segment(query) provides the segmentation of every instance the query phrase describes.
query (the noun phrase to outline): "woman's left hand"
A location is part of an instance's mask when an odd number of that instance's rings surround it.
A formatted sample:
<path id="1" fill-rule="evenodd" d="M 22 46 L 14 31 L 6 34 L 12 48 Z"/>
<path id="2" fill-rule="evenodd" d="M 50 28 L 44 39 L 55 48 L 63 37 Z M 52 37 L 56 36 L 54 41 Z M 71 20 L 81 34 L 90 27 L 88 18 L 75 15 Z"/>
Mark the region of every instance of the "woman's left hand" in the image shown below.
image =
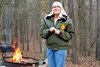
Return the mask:
<path id="1" fill-rule="evenodd" d="M 55 34 L 58 34 L 56 35 L 60 34 L 60 31 L 56 29 L 55 32 Z"/>

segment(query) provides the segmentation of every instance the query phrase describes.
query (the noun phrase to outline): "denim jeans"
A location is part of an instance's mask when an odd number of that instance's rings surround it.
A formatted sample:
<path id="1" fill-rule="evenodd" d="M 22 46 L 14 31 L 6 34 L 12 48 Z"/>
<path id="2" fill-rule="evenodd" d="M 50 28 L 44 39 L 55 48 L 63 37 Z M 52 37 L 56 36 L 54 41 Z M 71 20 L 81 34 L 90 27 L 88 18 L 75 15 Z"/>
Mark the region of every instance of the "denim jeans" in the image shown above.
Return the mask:
<path id="1" fill-rule="evenodd" d="M 67 54 L 67 50 L 54 50 L 47 48 L 47 52 L 48 64 L 49 67 L 65 67 Z"/>

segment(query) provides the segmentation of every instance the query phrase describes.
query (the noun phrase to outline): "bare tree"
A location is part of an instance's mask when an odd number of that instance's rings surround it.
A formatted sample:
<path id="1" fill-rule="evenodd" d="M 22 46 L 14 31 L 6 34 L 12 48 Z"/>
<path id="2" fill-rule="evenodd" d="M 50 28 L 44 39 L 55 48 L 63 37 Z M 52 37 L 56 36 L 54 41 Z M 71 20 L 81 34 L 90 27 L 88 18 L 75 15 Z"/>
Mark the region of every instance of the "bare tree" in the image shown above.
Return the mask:
<path id="1" fill-rule="evenodd" d="M 100 1 L 98 0 L 97 1 L 98 5 L 97 3 L 97 33 L 96 46 L 96 59 L 99 60 L 100 60 L 100 40 L 99 42 L 100 38 L 100 21 L 99 23 L 100 19 L 99 20 L 100 16 L 100 6 L 99 8 L 100 4 Z"/>

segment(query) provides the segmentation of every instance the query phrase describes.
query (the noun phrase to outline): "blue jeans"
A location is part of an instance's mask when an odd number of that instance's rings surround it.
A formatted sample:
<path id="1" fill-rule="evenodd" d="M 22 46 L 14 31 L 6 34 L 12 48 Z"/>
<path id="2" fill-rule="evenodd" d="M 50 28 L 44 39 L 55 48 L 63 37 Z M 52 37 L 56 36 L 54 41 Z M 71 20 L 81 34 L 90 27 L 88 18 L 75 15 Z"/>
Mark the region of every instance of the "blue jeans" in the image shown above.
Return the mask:
<path id="1" fill-rule="evenodd" d="M 48 64 L 49 67 L 65 67 L 67 54 L 67 50 L 54 50 L 47 48 L 47 52 Z"/>

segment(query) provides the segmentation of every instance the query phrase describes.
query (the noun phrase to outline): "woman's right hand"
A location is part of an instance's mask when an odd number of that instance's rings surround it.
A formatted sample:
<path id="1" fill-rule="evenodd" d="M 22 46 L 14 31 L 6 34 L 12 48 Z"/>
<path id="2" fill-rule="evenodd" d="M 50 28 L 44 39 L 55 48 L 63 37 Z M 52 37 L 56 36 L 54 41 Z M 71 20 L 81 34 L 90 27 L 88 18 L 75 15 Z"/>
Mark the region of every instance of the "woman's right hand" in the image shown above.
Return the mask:
<path id="1" fill-rule="evenodd" d="M 57 29 L 55 27 L 51 27 L 50 30 L 52 32 L 53 32 Z"/>

